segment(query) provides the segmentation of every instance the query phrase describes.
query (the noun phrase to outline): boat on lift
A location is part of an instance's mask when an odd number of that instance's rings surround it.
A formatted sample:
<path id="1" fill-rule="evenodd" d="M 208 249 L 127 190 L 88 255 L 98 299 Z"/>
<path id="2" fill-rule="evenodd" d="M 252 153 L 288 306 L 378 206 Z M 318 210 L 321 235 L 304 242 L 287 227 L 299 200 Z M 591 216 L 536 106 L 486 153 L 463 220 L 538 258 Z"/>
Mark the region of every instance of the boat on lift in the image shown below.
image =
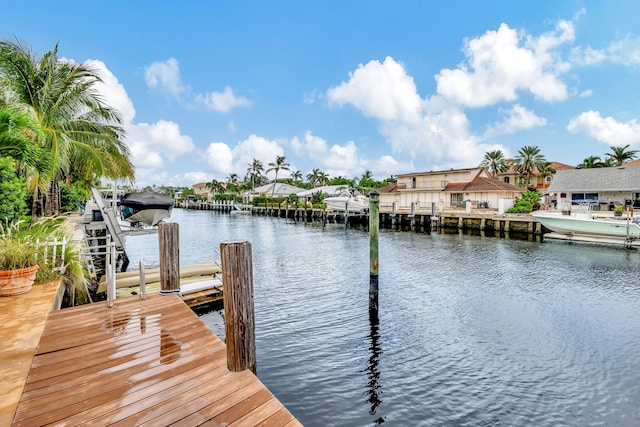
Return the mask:
<path id="1" fill-rule="evenodd" d="M 122 218 L 132 224 L 141 224 L 149 226 L 153 226 L 170 217 L 175 202 L 168 196 L 164 194 L 152 192 L 135 192 L 125 194 L 119 199 L 118 204 Z"/>

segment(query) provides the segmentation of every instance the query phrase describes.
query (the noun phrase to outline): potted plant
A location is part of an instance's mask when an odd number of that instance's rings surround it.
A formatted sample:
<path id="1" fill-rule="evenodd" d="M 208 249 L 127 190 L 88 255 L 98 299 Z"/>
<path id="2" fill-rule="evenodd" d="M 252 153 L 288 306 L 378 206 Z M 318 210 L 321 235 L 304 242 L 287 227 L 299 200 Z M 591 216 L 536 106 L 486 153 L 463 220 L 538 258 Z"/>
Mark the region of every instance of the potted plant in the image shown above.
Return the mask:
<path id="1" fill-rule="evenodd" d="M 618 217 L 622 216 L 622 215 L 624 211 L 624 206 L 620 205 L 616 205 L 613 210 L 614 214 L 614 216 Z"/>
<path id="2" fill-rule="evenodd" d="M 16 221 L 14 222 L 8 222 L 0 225 L 0 296 L 11 296 L 26 293 L 30 291 L 34 282 L 39 266 L 37 262 L 38 252 L 38 246 L 35 237 L 21 228 L 22 221 Z"/>

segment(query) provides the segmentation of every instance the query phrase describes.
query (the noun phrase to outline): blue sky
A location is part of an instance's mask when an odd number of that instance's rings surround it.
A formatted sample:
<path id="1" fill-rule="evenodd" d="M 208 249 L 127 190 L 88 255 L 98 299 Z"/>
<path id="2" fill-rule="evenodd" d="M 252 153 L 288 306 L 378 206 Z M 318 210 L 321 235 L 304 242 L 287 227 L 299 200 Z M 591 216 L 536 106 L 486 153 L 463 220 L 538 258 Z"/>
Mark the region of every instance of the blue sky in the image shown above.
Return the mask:
<path id="1" fill-rule="evenodd" d="M 266 165 L 282 154 L 293 169 L 306 175 L 315 167 L 333 176 L 358 177 L 368 170 L 378 179 L 401 173 L 477 166 L 488 150 L 501 149 L 511 158 L 525 145 L 537 145 L 548 160 L 575 165 L 590 155 L 604 156 L 611 146 L 629 145 L 640 150 L 640 28 L 640 1 L 605 1 L 243 1 L 112 1 L 107 2 L 0 0 L 0 39 L 20 39 L 39 55 L 59 44 L 59 56 L 79 62 L 92 61 L 105 80 L 101 89 L 108 103 L 125 114 L 129 145 L 136 170 L 136 185 L 188 185 L 213 179 L 224 180 L 231 172 L 243 177 L 254 158 Z"/>

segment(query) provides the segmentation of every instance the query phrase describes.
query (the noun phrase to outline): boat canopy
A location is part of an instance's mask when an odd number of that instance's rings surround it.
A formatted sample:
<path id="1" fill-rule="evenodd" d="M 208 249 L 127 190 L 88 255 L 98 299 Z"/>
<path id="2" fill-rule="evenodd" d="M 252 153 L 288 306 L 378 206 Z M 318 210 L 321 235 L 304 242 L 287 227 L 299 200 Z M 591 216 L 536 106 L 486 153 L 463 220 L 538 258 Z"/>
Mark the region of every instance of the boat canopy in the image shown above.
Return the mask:
<path id="1" fill-rule="evenodd" d="M 145 209 L 165 209 L 169 210 L 174 206 L 174 201 L 168 196 L 164 194 L 151 192 L 139 192 L 135 193 L 128 193 L 122 196 L 118 205 L 133 208 L 134 210 Z"/>

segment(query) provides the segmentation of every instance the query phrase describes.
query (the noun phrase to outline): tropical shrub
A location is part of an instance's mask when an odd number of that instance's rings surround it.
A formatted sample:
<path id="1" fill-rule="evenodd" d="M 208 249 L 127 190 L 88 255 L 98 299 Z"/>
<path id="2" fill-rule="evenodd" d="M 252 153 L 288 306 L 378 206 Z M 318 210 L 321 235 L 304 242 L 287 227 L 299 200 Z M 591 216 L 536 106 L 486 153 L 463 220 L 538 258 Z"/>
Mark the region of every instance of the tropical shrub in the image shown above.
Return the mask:
<path id="1" fill-rule="evenodd" d="M 265 205 L 266 207 L 267 197 L 263 195 L 261 196 L 257 196 L 252 199 L 252 205 L 257 207 L 260 206 L 264 207 Z"/>
<path id="2" fill-rule="evenodd" d="M 528 189 L 522 193 L 520 198 L 518 199 L 517 197 L 516 201 L 521 200 L 530 202 L 532 206 L 532 210 L 536 210 L 539 209 L 540 205 L 541 198 L 540 194 L 536 191 L 531 189 Z"/>
<path id="3" fill-rule="evenodd" d="M 30 233 L 21 225 L 25 222 L 22 219 L 15 221 L 4 221 L 0 223 L 0 270 L 14 270 L 29 267 L 37 264 L 38 254 L 37 238 Z"/>
<path id="4" fill-rule="evenodd" d="M 27 206 L 25 201 L 26 195 L 26 186 L 23 180 L 19 179 L 15 173 L 14 162 L 11 158 L 5 157 L 0 157 L 0 220 L 7 222 L 13 222 L 22 218 L 27 213 Z"/>
<path id="5" fill-rule="evenodd" d="M 82 210 L 85 201 L 90 198 L 90 190 L 87 188 L 77 184 L 66 185 L 65 183 L 60 183 L 61 203 L 61 210 L 64 212 L 70 212 Z"/>
<path id="6" fill-rule="evenodd" d="M 505 211 L 507 213 L 528 213 L 532 211 L 533 207 L 530 201 L 519 199 L 521 200 L 516 199 L 514 206 L 514 207 L 510 208 Z"/>
<path id="7" fill-rule="evenodd" d="M 64 217 L 47 217 L 30 224 L 23 220 L 0 223 L 0 269 L 6 270 L 29 267 L 38 264 L 39 268 L 36 277 L 36 282 L 44 282 L 56 280 L 61 280 L 64 285 L 77 303 L 90 302 L 87 286 L 87 276 L 85 267 L 81 261 L 81 251 L 80 242 L 73 238 L 73 224 L 66 222 Z M 62 242 L 64 239 L 66 244 L 57 246 L 57 257 L 52 256 L 54 247 L 46 244 L 53 242 Z M 59 267 L 64 266 L 63 272 Z"/>
<path id="8" fill-rule="evenodd" d="M 539 208 L 540 204 L 541 197 L 537 191 L 530 189 L 528 189 L 522 192 L 520 197 L 516 197 L 514 203 L 514 207 L 506 210 L 506 213 L 528 213 Z"/>

